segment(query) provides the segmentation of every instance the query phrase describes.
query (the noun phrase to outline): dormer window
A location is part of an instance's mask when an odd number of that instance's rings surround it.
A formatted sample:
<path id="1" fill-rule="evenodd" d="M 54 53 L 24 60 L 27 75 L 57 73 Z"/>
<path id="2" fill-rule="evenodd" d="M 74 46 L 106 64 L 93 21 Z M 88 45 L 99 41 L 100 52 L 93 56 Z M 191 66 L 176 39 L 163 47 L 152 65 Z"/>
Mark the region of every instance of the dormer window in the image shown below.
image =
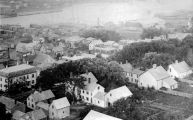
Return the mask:
<path id="1" fill-rule="evenodd" d="M 112 96 L 112 94 L 109 95 Z"/>

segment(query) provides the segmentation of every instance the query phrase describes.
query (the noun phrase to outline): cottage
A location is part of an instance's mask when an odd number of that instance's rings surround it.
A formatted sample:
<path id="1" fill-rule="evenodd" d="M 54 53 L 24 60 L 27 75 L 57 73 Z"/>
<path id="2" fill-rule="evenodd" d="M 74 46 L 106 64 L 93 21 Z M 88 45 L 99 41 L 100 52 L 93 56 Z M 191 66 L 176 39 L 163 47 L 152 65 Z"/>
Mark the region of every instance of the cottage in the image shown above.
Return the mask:
<path id="1" fill-rule="evenodd" d="M 153 68 L 152 68 L 142 74 L 139 78 L 139 84 L 138 84 L 139 86 L 147 88 L 148 87 L 153 87 L 157 90 L 163 87 L 170 89 L 176 89 L 178 87 L 178 83 L 171 77 L 170 76 L 167 72 L 162 66 L 158 66 L 158 68 L 154 63 Z"/>
<path id="2" fill-rule="evenodd" d="M 127 98 L 132 96 L 133 95 L 129 89 L 125 86 L 124 86 L 117 88 L 109 91 L 105 96 L 106 106 L 110 106 L 111 105 L 116 101 L 123 98 Z"/>
<path id="3" fill-rule="evenodd" d="M 106 93 L 104 92 L 99 91 L 99 92 L 96 93 L 93 97 L 93 104 L 97 106 L 105 108 L 106 107 L 106 103 L 105 98 Z"/>
<path id="4" fill-rule="evenodd" d="M 70 104 L 67 98 L 65 97 L 55 100 L 54 99 L 50 106 L 49 109 L 49 118 L 52 119 L 62 119 L 66 117 L 70 116 Z"/>
<path id="5" fill-rule="evenodd" d="M 102 113 L 92 110 L 85 116 L 86 117 L 82 120 L 121 120 L 123 119 L 116 118 Z"/>
<path id="6" fill-rule="evenodd" d="M 51 103 L 51 102 L 55 96 L 52 92 L 51 90 L 48 90 L 40 92 L 36 91 L 27 98 L 27 107 L 31 108 L 32 109 L 37 109 L 37 104 L 40 102 Z"/>
<path id="7" fill-rule="evenodd" d="M 8 89 L 10 85 L 16 82 L 27 82 L 29 86 L 32 86 L 36 84 L 37 72 L 37 71 L 36 67 L 26 64 L 22 64 L 18 65 L 10 67 L 5 68 L 0 70 L 0 90 L 4 91 Z"/>
<path id="8" fill-rule="evenodd" d="M 6 107 L 6 112 L 8 113 L 12 113 L 12 114 L 16 111 L 18 110 L 22 112 L 25 112 L 25 106 L 26 108 L 25 104 L 22 103 L 16 100 L 3 96 L 0 97 L 0 102 L 4 104 Z"/>
<path id="9" fill-rule="evenodd" d="M 168 72 L 172 78 L 183 78 L 191 74 L 192 74 L 192 69 L 190 67 L 185 61 L 179 62 L 176 60 L 175 63 L 169 65 Z"/>

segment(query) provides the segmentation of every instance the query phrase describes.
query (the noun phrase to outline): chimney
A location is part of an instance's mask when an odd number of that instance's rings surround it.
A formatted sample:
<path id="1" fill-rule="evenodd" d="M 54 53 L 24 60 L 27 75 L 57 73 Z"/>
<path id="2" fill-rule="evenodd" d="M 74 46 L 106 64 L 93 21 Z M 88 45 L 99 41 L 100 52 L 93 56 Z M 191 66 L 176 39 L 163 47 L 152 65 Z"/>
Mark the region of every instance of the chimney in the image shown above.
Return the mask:
<path id="1" fill-rule="evenodd" d="M 153 65 L 154 70 L 157 66 L 156 64 L 153 64 Z"/>
<path id="2" fill-rule="evenodd" d="M 128 60 L 126 60 L 126 64 L 128 64 Z"/>
<path id="3" fill-rule="evenodd" d="M 175 60 L 176 65 L 178 62 L 178 60 Z"/>

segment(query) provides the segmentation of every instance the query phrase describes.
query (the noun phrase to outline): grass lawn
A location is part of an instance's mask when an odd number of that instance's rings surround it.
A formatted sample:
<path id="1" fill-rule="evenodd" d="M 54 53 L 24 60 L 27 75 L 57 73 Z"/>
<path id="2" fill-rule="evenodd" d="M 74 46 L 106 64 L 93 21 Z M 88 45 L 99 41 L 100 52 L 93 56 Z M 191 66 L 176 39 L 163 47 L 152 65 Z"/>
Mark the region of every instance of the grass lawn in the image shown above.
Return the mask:
<path id="1" fill-rule="evenodd" d="M 179 85 L 177 89 L 174 89 L 181 92 L 190 93 L 188 94 L 193 94 L 193 87 L 192 87 L 187 83 L 183 82 L 179 82 Z"/>

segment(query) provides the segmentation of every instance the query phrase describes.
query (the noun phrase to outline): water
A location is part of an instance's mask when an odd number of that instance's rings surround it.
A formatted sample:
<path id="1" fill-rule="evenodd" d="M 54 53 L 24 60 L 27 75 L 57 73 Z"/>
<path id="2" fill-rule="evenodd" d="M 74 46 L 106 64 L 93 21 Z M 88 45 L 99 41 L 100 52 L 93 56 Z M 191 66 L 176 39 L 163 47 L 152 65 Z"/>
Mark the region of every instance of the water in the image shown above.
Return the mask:
<path id="1" fill-rule="evenodd" d="M 146 25 L 158 22 L 163 22 L 163 21 L 159 19 L 154 17 L 154 13 L 162 11 L 165 10 L 169 11 L 166 9 L 160 8 L 160 5 L 153 3 L 144 4 L 139 3 L 135 5 L 133 5 L 130 3 L 83 3 L 85 4 L 80 4 L 74 5 L 70 7 L 65 7 L 62 12 L 44 14 L 40 14 L 25 16 L 20 16 L 12 18 L 4 18 L 0 20 L 1 24 L 19 24 L 24 26 L 28 26 L 32 23 L 37 24 L 47 24 L 68 23 L 68 22 L 75 23 L 81 23 L 89 25 L 96 25 L 97 23 L 98 17 L 100 21 L 100 24 L 103 24 L 112 21 L 110 22 L 119 23 L 125 21 L 138 21 L 145 25 Z"/>

